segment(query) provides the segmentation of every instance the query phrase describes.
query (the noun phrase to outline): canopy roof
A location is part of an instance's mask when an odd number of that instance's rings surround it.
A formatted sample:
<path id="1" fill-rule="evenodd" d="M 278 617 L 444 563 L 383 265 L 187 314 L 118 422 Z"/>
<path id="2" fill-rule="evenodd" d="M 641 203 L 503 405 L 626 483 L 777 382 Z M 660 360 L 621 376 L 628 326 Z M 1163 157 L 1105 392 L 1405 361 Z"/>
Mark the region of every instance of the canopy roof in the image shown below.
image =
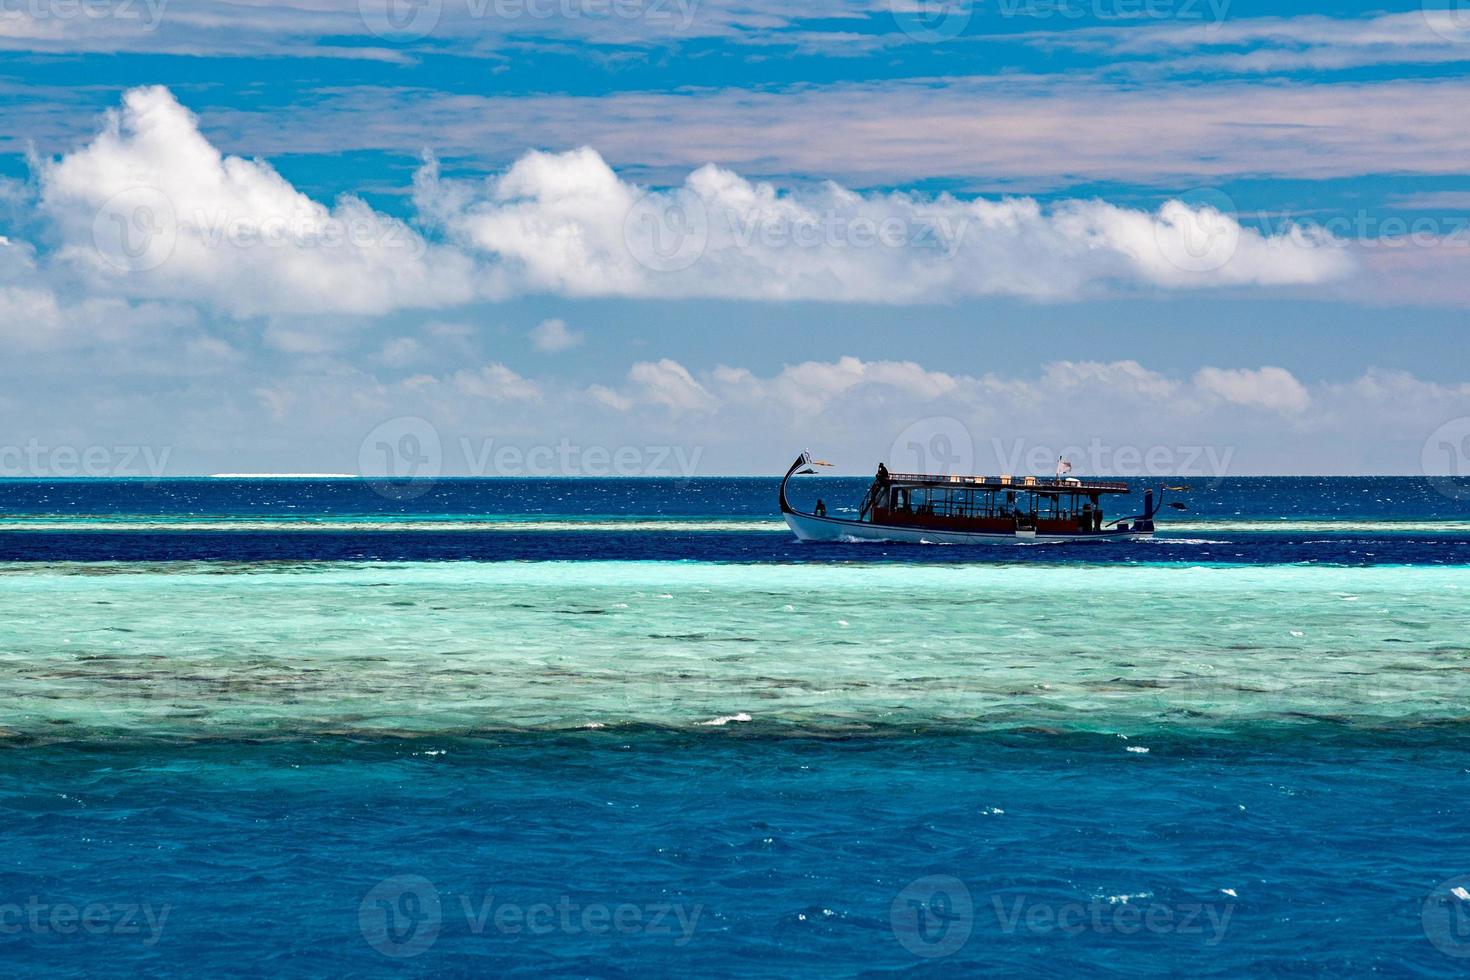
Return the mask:
<path id="1" fill-rule="evenodd" d="M 975 488 L 986 490 L 1012 490 L 1049 494 L 1071 493 L 1088 494 L 1128 494 L 1131 487 L 1125 482 L 1065 477 L 1061 478 L 1039 477 L 933 475 L 889 473 L 889 485 L 920 487 Z"/>

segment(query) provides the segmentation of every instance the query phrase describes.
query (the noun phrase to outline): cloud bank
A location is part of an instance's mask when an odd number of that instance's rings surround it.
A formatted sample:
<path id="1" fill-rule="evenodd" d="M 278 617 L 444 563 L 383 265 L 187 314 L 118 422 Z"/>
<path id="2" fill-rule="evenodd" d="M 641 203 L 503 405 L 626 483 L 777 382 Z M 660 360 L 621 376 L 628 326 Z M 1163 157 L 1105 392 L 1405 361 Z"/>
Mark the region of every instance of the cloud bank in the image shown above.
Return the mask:
<path id="1" fill-rule="evenodd" d="M 354 450 L 363 433 L 393 416 L 415 416 L 436 424 L 449 470 L 465 473 L 487 441 L 521 448 L 565 442 L 611 448 L 633 444 L 679 446 L 708 473 L 775 471 L 803 446 L 822 451 L 848 472 L 861 472 L 881 458 L 901 467 L 1045 474 L 1061 452 L 1098 473 L 1209 476 L 1278 472 L 1419 472 L 1427 440 L 1441 421 L 1470 415 L 1470 383 L 1437 384 L 1403 372 L 1371 371 L 1349 381 L 1308 383 L 1279 367 L 1239 368 L 1203 367 L 1191 375 L 1162 373 L 1136 361 L 1055 361 L 1033 374 L 967 374 L 912 362 L 841 357 L 792 363 L 768 373 L 726 364 L 697 370 L 669 357 L 636 362 L 622 374 L 582 388 L 565 381 L 499 374 L 489 395 L 463 383 L 462 372 L 385 381 L 363 373 L 306 374 L 276 381 L 259 392 L 281 426 L 305 427 L 297 439 Z"/>
<path id="2" fill-rule="evenodd" d="M 999 295 L 1056 301 L 1120 291 L 1314 285 L 1342 278 L 1354 265 L 1332 236 L 1294 226 L 1264 236 L 1209 203 L 1170 202 L 1153 213 L 1089 199 L 1043 206 L 1031 198 L 986 199 L 852 191 L 832 182 L 783 190 L 707 163 L 673 188 L 647 189 L 622 178 L 591 147 L 560 153 L 529 152 L 503 173 L 482 181 L 444 180 L 432 158 L 416 176 L 411 219 L 391 217 L 348 194 L 329 206 L 310 199 L 262 160 L 223 154 L 201 134 L 196 120 L 165 88 L 132 89 L 90 143 L 38 166 L 35 216 L 56 246 L 44 255 L 23 243 L 11 243 L 10 303 L 35 307 L 44 320 L 62 318 L 46 311 L 48 279 L 85 283 L 88 299 L 182 304 L 232 318 L 312 315 L 373 316 L 409 309 L 435 309 L 532 293 L 585 297 L 707 297 L 762 301 L 801 300 L 910 304 Z M 311 349 L 294 326 L 274 328 L 298 350 Z M 567 339 L 548 335 L 542 341 L 553 348 Z"/>

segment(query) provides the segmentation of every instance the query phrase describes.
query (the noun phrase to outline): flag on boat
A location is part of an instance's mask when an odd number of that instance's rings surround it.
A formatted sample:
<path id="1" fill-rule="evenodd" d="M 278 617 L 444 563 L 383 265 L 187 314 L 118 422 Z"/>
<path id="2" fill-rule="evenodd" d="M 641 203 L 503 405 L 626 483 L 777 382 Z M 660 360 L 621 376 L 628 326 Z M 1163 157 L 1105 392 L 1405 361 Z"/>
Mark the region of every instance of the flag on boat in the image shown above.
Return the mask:
<path id="1" fill-rule="evenodd" d="M 1073 467 L 1072 463 L 1068 461 L 1063 457 L 1059 456 L 1056 467 L 1056 477 L 1059 478 L 1072 471 Z"/>

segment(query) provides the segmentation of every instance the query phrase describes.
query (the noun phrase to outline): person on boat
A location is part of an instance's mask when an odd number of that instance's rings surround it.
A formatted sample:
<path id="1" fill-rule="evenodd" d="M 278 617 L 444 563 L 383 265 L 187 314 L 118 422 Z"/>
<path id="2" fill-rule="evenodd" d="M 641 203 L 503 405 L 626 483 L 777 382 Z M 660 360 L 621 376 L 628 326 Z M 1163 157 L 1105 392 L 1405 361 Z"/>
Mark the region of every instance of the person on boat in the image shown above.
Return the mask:
<path id="1" fill-rule="evenodd" d="M 827 516 L 827 509 L 823 500 L 819 498 L 816 502 L 814 514 L 818 517 L 823 517 Z"/>
<path id="2" fill-rule="evenodd" d="M 890 479 L 890 475 L 885 463 L 879 462 L 876 477 L 876 481 L 880 484 L 886 485 Z"/>

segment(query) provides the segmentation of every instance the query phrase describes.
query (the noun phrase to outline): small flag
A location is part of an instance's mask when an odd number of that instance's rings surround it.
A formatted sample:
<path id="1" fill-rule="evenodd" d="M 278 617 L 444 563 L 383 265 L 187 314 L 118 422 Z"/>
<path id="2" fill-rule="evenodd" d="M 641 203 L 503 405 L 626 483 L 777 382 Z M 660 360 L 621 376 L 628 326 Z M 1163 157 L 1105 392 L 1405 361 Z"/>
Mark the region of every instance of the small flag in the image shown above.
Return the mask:
<path id="1" fill-rule="evenodd" d="M 1059 456 L 1056 468 L 1056 477 L 1059 478 L 1073 469 L 1073 465 L 1063 457 Z"/>

